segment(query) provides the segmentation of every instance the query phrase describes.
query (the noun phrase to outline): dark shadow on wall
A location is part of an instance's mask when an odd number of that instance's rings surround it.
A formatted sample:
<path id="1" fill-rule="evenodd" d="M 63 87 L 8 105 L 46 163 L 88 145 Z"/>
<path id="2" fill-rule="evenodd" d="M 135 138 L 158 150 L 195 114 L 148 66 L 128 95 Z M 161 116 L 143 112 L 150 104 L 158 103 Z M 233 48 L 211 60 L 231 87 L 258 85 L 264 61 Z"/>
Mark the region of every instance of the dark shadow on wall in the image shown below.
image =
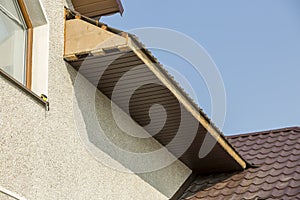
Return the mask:
<path id="1" fill-rule="evenodd" d="M 188 171 L 184 165 L 177 160 L 176 164 L 170 165 L 156 171 L 152 171 L 151 168 L 160 165 L 162 160 L 170 159 L 169 157 L 162 154 L 146 157 L 138 155 L 141 153 L 146 153 L 161 149 L 161 145 L 151 137 L 147 138 L 142 138 L 126 134 L 125 132 L 119 129 L 117 125 L 113 121 L 112 107 L 109 99 L 99 91 L 76 71 L 73 67 L 68 64 L 66 64 L 72 82 L 74 87 L 74 101 L 75 105 L 78 109 L 79 113 L 75 114 L 75 118 L 80 114 L 84 123 L 84 130 L 80 129 L 77 130 L 85 132 L 89 141 L 102 152 L 103 152 L 123 166 L 133 172 L 139 171 L 148 167 L 150 172 L 142 173 L 134 173 L 157 190 L 166 197 L 171 198 L 188 175 Z M 137 156 L 132 156 L 131 154 L 121 153 L 118 148 L 130 152 L 137 153 Z M 129 118 L 127 114 L 123 112 L 120 117 Z M 130 131 L 132 122 L 124 122 L 129 124 L 129 127 L 128 131 Z M 133 127 L 132 132 L 137 131 Z M 147 120 L 139 123 L 146 123 Z M 98 129 L 100 125 L 101 130 Z M 134 109 L 132 106 L 130 109 Z M 171 121 L 166 123 L 172 123 Z"/>

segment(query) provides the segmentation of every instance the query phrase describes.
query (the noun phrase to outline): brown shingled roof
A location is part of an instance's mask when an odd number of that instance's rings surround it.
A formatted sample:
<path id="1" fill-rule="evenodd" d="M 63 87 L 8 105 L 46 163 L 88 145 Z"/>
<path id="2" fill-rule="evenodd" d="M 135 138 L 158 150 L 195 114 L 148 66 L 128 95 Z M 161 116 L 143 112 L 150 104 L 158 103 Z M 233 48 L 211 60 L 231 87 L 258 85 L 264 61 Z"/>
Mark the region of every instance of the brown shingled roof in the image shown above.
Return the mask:
<path id="1" fill-rule="evenodd" d="M 272 199 L 300 199 L 300 127 L 289 128 L 261 132 L 232 136 L 228 137 L 229 141 L 233 144 L 241 155 L 249 162 L 257 166 L 247 169 L 242 172 L 214 174 L 206 175 L 199 175 L 192 183 L 181 199 L 190 199 L 194 200 L 201 199 Z"/>

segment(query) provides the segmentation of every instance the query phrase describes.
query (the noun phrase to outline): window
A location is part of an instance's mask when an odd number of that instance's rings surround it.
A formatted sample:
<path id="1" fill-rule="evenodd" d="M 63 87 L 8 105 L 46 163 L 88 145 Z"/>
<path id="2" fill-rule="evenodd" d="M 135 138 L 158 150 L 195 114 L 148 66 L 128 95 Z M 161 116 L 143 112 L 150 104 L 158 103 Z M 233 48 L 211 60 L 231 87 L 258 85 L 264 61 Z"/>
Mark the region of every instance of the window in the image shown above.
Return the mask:
<path id="1" fill-rule="evenodd" d="M 17 0 L 0 0 L 0 68 L 10 75 L 22 84 L 30 87 L 30 84 L 28 84 L 28 77 L 26 73 L 30 67 L 29 59 L 27 59 L 29 53 L 28 44 L 29 38 L 28 29 L 30 28 L 23 18 L 23 14 L 20 8 L 19 4 Z"/>
<path id="2" fill-rule="evenodd" d="M 41 95 L 48 96 L 48 69 L 49 47 L 49 24 L 47 18 L 40 0 L 0 0 L 0 76 L 13 83 L 21 89 L 37 99 L 42 101 Z"/>

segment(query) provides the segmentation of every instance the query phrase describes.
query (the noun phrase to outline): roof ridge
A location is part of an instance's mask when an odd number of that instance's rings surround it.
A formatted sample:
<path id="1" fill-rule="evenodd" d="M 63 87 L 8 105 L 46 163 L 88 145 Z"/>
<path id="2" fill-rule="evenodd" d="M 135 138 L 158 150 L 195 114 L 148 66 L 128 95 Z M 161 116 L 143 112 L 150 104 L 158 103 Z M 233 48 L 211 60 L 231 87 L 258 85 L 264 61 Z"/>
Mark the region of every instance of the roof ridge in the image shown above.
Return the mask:
<path id="1" fill-rule="evenodd" d="M 290 131 L 297 130 L 295 131 L 300 131 L 300 126 L 291 126 L 293 127 L 289 127 L 274 129 L 259 131 L 255 132 L 245 133 L 234 135 L 226 136 L 226 138 L 232 138 L 245 137 L 259 135 L 263 135 L 272 133 L 276 133 Z"/>

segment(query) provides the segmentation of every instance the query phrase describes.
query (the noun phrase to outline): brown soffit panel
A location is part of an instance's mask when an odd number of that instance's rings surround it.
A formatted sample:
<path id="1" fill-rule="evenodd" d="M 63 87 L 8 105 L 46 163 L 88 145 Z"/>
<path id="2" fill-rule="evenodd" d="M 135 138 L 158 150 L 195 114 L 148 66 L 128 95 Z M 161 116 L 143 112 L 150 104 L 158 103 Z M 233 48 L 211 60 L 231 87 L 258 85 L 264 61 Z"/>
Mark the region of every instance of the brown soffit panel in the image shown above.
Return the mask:
<path id="1" fill-rule="evenodd" d="M 114 14 L 119 12 L 122 16 L 124 10 L 122 4 L 120 0 L 72 0 L 73 5 L 75 10 L 85 16 L 92 18 L 98 18 L 102 16 Z"/>
<path id="2" fill-rule="evenodd" d="M 169 151 L 193 170 L 199 173 L 219 172 L 241 170 L 246 168 L 247 163 L 235 150 L 228 142 L 219 130 L 213 124 L 203 112 L 185 93 L 143 45 L 133 36 L 111 28 L 106 29 L 98 28 L 103 25 L 96 22 L 93 24 L 87 22 L 92 20 L 83 18 L 81 19 L 71 19 L 66 21 L 66 43 L 64 59 L 68 62 L 103 93 L 112 100 L 139 124 L 145 128 L 152 135 L 160 126 L 159 122 L 165 120 L 158 111 L 152 113 L 158 123 L 150 127 L 146 127 L 149 122 L 149 109 L 153 104 L 157 104 L 161 105 L 165 108 L 167 115 L 163 128 L 156 134 L 153 137 L 163 145 L 167 147 Z M 206 157 L 199 159 L 198 154 L 201 146 L 207 133 L 217 143 Z M 133 90 L 137 84 L 142 85 L 131 94 L 129 109 L 126 109 L 127 99 L 128 92 Z M 128 75 L 126 83 L 117 88 L 117 84 L 121 79 L 124 74 Z M 182 148 L 186 145 L 187 139 L 193 137 L 188 148 L 181 153 Z M 183 134 L 177 137 L 180 121 L 185 122 L 181 130 Z M 92 35 L 100 35 L 101 37 L 96 38 Z M 93 30 L 89 32 L 84 32 L 81 30 Z M 113 91 L 117 96 L 112 97 Z M 196 132 L 195 137 L 190 135 Z M 194 129 L 196 123 L 198 129 Z M 103 41 L 103 38 L 108 38 Z"/>

